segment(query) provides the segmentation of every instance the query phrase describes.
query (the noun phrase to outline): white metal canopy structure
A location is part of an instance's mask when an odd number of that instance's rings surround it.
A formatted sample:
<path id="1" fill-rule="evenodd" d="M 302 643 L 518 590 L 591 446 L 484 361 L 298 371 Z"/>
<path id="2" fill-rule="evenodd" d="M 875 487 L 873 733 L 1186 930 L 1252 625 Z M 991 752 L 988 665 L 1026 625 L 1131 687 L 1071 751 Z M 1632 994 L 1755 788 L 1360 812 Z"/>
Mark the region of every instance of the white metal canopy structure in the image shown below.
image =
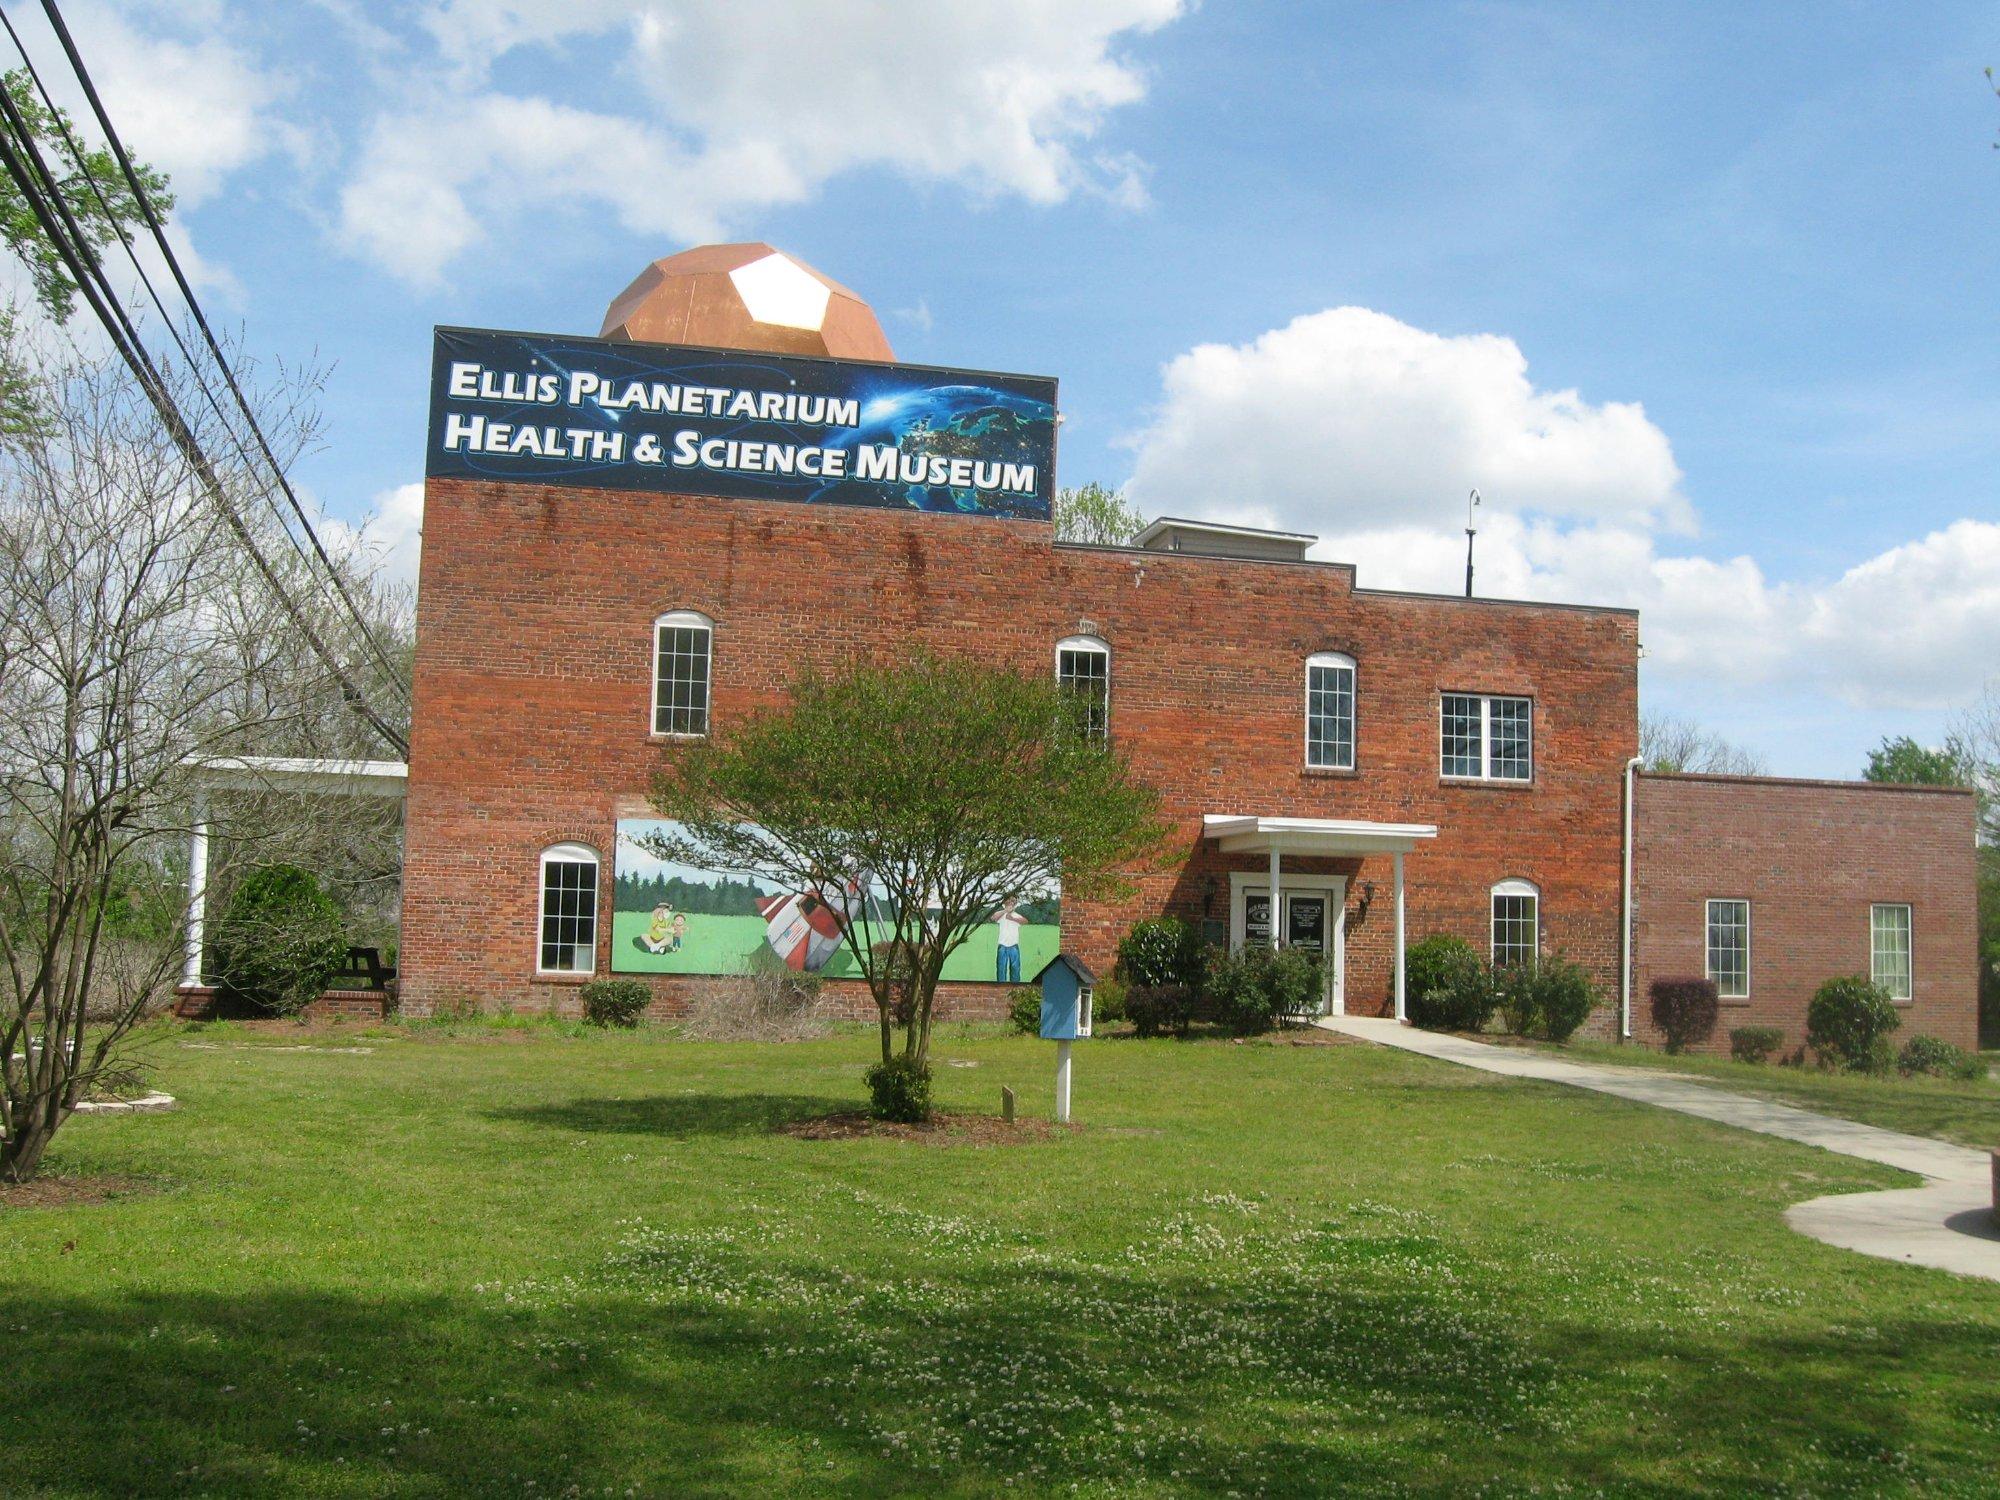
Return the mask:
<path id="1" fill-rule="evenodd" d="M 204 943 L 210 825 L 208 791 L 266 791 L 280 788 L 321 795 L 348 795 L 402 799 L 405 794 L 409 768 L 405 762 L 284 757 L 219 757 L 201 761 L 195 768 L 198 789 L 191 815 L 188 902 L 182 988 L 195 988 L 201 985 L 201 961 Z"/>
<path id="2" fill-rule="evenodd" d="M 1405 909 L 1404 857 L 1421 842 L 1437 837 L 1436 825 L 1341 819 L 1210 814 L 1204 816 L 1204 834 L 1226 854 L 1266 854 L 1273 914 L 1280 909 L 1282 854 L 1311 857 L 1355 857 L 1387 853 L 1392 858 L 1394 906 L 1394 1008 L 1397 1021 L 1406 1020 Z M 1276 919 L 1269 924 L 1274 947 L 1283 939 Z"/>

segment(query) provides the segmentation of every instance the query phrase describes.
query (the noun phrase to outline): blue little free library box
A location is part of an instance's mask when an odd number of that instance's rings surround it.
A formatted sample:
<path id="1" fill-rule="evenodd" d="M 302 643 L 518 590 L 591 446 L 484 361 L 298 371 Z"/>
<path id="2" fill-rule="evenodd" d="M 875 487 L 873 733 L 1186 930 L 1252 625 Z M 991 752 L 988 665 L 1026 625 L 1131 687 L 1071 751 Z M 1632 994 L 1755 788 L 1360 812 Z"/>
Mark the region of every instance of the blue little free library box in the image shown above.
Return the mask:
<path id="1" fill-rule="evenodd" d="M 1067 1041 L 1091 1036 L 1092 1006 L 1095 978 L 1091 970 L 1072 954 L 1062 951 L 1044 967 L 1036 977 L 1041 993 L 1040 1036 L 1044 1039 Z"/>

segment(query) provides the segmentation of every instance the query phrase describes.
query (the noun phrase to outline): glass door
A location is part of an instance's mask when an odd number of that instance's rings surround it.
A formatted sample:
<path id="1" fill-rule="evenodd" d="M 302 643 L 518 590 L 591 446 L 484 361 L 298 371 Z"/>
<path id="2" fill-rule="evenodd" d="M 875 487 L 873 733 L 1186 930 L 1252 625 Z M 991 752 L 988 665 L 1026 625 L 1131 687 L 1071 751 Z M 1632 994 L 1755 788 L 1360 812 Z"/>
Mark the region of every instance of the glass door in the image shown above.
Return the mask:
<path id="1" fill-rule="evenodd" d="M 1325 963 L 1329 938 L 1329 900 L 1324 892 L 1300 894 L 1287 893 L 1284 898 L 1286 909 L 1285 946 L 1304 950 Z M 1322 991 L 1319 1004 L 1312 1014 L 1323 1014 L 1326 1008 L 1325 995 Z"/>

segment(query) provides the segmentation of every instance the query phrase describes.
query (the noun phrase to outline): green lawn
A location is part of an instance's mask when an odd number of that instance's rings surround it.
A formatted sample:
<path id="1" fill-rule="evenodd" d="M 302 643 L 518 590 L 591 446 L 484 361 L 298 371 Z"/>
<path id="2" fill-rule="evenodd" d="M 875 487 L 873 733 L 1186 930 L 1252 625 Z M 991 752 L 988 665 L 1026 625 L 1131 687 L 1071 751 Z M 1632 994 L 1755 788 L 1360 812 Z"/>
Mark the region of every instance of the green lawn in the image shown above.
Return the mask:
<path id="1" fill-rule="evenodd" d="M 1101 1040 L 1078 1047 L 1075 1134 L 993 1149 L 782 1136 L 774 1123 L 853 1105 L 870 1041 L 857 1031 L 807 1045 L 700 1044 L 545 1027 L 256 1035 L 222 1026 L 161 1029 L 152 1044 L 175 1114 L 76 1120 L 56 1145 L 61 1171 L 137 1175 L 159 1190 L 89 1207 L 0 1210 L 0 1493 L 43 1494 L 995 1494 L 1991 1494 L 2000 1454 L 2000 1287 L 1863 1258 L 1791 1234 L 1779 1213 L 1801 1197 L 1906 1181 L 1893 1172 L 1583 1092 L 1510 1081 L 1371 1048 Z M 992 1107 L 1003 1082 L 1046 1109 L 1053 1048 L 1026 1038 L 948 1033 L 939 1085 L 949 1107 Z"/>
<path id="2" fill-rule="evenodd" d="M 2000 1083 L 1991 1079 L 1969 1082 L 1929 1077 L 1873 1077 L 1802 1067 L 1740 1063 L 1724 1057 L 1690 1054 L 1671 1056 L 1652 1048 L 1579 1040 L 1558 1048 L 1542 1048 L 1572 1060 L 1659 1068 L 1712 1080 L 1735 1090 L 1866 1123 L 1983 1148 L 2000 1147 Z"/>

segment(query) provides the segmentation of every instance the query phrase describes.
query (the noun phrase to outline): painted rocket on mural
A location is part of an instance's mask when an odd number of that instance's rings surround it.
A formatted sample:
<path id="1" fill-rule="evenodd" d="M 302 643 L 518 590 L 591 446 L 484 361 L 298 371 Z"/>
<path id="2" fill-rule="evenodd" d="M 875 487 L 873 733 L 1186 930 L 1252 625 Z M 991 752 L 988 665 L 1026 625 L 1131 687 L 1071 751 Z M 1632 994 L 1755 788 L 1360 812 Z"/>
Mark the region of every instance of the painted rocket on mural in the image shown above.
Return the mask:
<path id="1" fill-rule="evenodd" d="M 757 909 L 767 922 L 767 940 L 771 949 L 789 968 L 816 973 L 830 961 L 841 945 L 839 919 L 832 903 L 839 902 L 841 914 L 857 917 L 865 901 L 865 886 L 859 878 L 850 878 L 842 886 L 824 885 L 814 891 L 782 893 L 758 900 Z"/>

